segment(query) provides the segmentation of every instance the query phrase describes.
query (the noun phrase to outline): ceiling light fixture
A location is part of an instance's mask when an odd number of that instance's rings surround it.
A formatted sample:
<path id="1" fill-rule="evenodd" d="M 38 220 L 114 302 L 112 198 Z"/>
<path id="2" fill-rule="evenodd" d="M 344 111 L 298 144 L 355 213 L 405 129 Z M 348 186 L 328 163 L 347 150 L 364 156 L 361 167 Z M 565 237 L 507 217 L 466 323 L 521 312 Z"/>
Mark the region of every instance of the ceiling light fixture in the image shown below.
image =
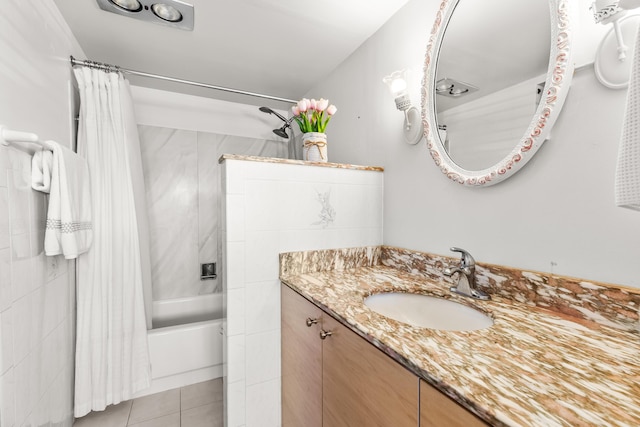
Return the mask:
<path id="1" fill-rule="evenodd" d="M 407 89 L 407 70 L 399 70 L 383 78 L 383 82 L 387 84 L 390 92 L 394 99 L 398 110 L 404 112 L 405 117 L 403 130 L 405 141 L 409 144 L 415 145 L 422 139 L 423 133 L 423 129 L 420 112 L 416 107 L 412 105 Z"/>
<path id="2" fill-rule="evenodd" d="M 108 0 L 116 6 L 130 12 L 139 12 L 143 8 L 141 3 L 137 0 Z"/>
<path id="3" fill-rule="evenodd" d="M 449 78 L 444 78 L 437 81 L 435 87 L 436 94 L 451 97 L 458 97 L 463 96 L 469 94 L 478 90 L 478 87 L 474 86 L 470 84 L 459 81 Z"/>
<path id="4" fill-rule="evenodd" d="M 156 3 L 151 6 L 153 13 L 159 18 L 169 22 L 178 22 L 182 20 L 182 14 L 175 8 L 169 5 L 162 3 Z"/>
<path id="5" fill-rule="evenodd" d="M 194 9 L 192 5 L 179 0 L 138 0 L 96 0 L 100 8 L 103 10 L 121 15 L 159 24 L 192 31 L 194 26 Z"/>

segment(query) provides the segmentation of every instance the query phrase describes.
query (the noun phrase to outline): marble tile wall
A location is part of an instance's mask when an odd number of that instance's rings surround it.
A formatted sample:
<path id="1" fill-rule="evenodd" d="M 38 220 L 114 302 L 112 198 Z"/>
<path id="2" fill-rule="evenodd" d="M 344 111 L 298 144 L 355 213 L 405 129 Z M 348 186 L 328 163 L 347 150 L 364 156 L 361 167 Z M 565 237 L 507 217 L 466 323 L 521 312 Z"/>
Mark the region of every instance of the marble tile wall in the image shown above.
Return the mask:
<path id="1" fill-rule="evenodd" d="M 280 427 L 280 291 L 278 257 L 281 252 L 342 247 L 376 246 L 382 242 L 382 221 L 383 175 L 381 170 L 361 170 L 314 166 L 300 163 L 282 163 L 226 158 L 222 164 L 222 227 L 224 250 L 223 289 L 226 318 L 223 354 L 225 366 L 226 425 L 232 427 Z"/>
<path id="2" fill-rule="evenodd" d="M 158 300 L 191 296 L 222 291 L 219 279 L 200 281 L 200 264 L 214 262 L 221 268 L 218 251 L 219 223 L 218 213 L 219 185 L 218 159 L 223 154 L 242 154 L 260 156 L 287 157 L 287 145 L 281 143 L 250 138 L 149 126 L 139 126 L 150 229 L 153 299 Z"/>

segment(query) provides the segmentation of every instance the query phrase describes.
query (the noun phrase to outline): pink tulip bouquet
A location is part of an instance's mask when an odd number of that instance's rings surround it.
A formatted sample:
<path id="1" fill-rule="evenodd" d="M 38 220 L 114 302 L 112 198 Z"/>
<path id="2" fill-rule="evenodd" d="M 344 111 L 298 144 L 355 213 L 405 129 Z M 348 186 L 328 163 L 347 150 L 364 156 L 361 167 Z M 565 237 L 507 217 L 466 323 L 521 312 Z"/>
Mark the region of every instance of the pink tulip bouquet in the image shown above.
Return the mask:
<path id="1" fill-rule="evenodd" d="M 303 133 L 314 132 L 325 133 L 326 128 L 332 116 L 336 113 L 337 109 L 334 105 L 329 105 L 328 100 L 322 98 L 317 101 L 314 99 L 309 100 L 309 99 L 304 98 L 291 108 L 295 119 Z"/>

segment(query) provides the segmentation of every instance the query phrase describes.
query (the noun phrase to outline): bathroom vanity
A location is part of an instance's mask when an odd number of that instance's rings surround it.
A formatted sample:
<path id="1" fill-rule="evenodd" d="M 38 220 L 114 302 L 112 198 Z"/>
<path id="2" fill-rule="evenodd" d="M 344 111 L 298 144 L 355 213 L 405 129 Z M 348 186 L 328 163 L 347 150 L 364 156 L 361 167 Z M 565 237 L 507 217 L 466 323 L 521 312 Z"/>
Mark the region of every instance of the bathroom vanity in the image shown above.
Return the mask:
<path id="1" fill-rule="evenodd" d="M 491 301 L 475 301 L 449 292 L 450 279 L 441 273 L 455 259 L 385 247 L 363 248 L 281 254 L 282 308 L 282 373 L 283 425 L 476 426 L 590 426 L 597 425 L 640 426 L 640 398 L 637 381 L 640 376 L 640 336 L 633 326 L 640 296 L 630 290 L 532 272 L 512 273 L 515 281 L 498 279 L 510 275 L 503 267 L 479 265 L 479 281 L 492 297 Z M 416 327 L 379 315 L 364 304 L 365 297 L 384 292 L 403 292 L 430 295 L 467 305 L 492 317 L 494 323 L 490 327 L 473 331 L 449 331 Z M 568 307 L 577 302 L 582 307 L 595 306 L 587 300 L 605 295 L 613 309 L 583 316 L 567 316 Z M 551 287 L 571 304 L 541 302 L 543 294 L 551 295 Z M 535 283 L 538 300 L 519 300 L 513 296 L 525 294 Z M 508 291 L 498 291 L 497 286 L 513 286 L 512 298 L 505 297 Z M 591 297 L 580 293 L 581 286 L 589 290 Z M 629 324 L 623 317 L 626 303 Z M 493 276 L 493 284 L 484 280 Z"/>
<path id="2" fill-rule="evenodd" d="M 282 367 L 283 389 L 283 426 L 353 426 L 357 425 L 402 427 L 417 426 L 419 417 L 421 426 L 473 427 L 487 425 L 398 363 L 289 287 L 282 285 Z"/>

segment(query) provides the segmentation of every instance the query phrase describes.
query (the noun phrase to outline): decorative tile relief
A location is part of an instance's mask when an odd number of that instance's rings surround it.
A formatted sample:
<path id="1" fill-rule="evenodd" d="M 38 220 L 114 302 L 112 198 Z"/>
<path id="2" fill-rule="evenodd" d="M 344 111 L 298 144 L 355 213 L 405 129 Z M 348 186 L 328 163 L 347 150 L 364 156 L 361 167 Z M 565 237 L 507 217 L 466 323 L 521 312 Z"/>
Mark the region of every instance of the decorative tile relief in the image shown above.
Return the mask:
<path id="1" fill-rule="evenodd" d="M 331 189 L 328 190 L 323 192 L 316 190 L 317 194 L 317 201 L 321 204 L 321 209 L 318 215 L 320 219 L 319 221 L 313 223 L 312 225 L 320 225 L 325 229 L 335 221 L 336 214 L 335 210 L 331 204 L 330 197 L 331 193 Z"/>

